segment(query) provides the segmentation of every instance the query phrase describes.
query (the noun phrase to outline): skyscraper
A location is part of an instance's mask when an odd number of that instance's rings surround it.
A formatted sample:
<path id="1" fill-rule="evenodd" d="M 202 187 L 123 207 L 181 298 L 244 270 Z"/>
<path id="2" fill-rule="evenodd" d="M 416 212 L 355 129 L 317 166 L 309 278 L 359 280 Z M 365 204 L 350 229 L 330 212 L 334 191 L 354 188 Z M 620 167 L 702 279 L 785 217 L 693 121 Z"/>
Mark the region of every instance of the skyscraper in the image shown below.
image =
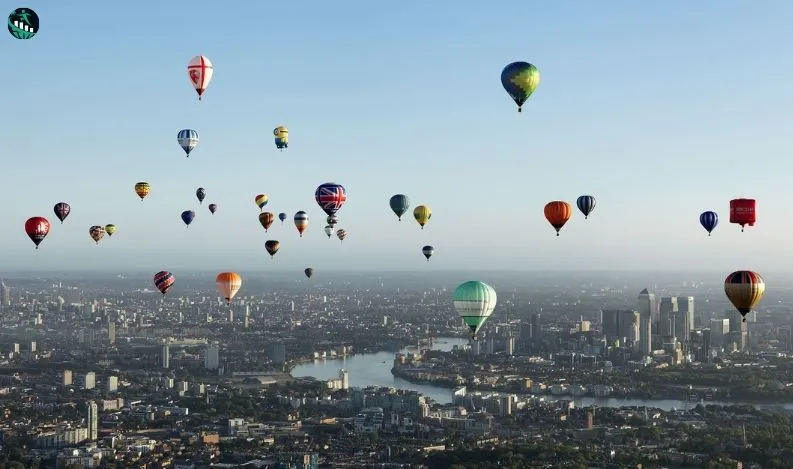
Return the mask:
<path id="1" fill-rule="evenodd" d="M 649 356 L 652 352 L 652 327 L 654 312 L 656 309 L 656 304 L 655 295 L 646 288 L 640 292 L 638 297 L 637 306 L 640 316 L 640 332 L 639 349 L 642 356 Z"/>
<path id="2" fill-rule="evenodd" d="M 347 370 L 345 369 L 340 369 L 339 374 L 339 378 L 342 382 L 342 389 L 347 390 L 349 389 L 349 374 Z"/>
<path id="3" fill-rule="evenodd" d="M 168 369 L 166 368 L 170 368 L 170 356 L 169 343 L 167 342 L 163 345 L 161 354 L 162 362 L 162 367 Z"/>
<path id="4" fill-rule="evenodd" d="M 89 440 L 94 441 L 98 439 L 98 421 L 99 417 L 98 406 L 95 401 L 88 401 L 88 419 L 87 417 L 88 424 L 89 436 Z"/>
<path id="5" fill-rule="evenodd" d="M 0 280 L 0 300 L 1 304 L 5 307 L 10 306 L 10 288 L 3 282 L 5 281 Z"/>
<path id="6" fill-rule="evenodd" d="M 219 360 L 219 346 L 215 344 L 207 346 L 205 350 L 205 369 L 218 369 L 220 365 Z"/>
<path id="7" fill-rule="evenodd" d="M 115 344 L 116 340 L 116 325 L 114 321 L 110 320 L 108 322 L 108 340 L 110 345 L 111 345 Z"/>
<path id="8" fill-rule="evenodd" d="M 285 363 L 286 359 L 285 345 L 283 341 L 278 341 L 273 344 L 272 349 L 271 358 L 274 364 L 281 364 Z"/>
<path id="9" fill-rule="evenodd" d="M 688 331 L 693 331 L 695 327 L 694 308 L 694 296 L 678 296 L 678 306 L 679 312 L 681 317 L 685 317 L 686 319 Z"/>
<path id="10" fill-rule="evenodd" d="M 726 343 L 730 329 L 729 324 L 730 323 L 729 319 L 714 318 L 710 320 L 710 344 L 711 348 L 718 348 L 723 347 Z"/>
<path id="11" fill-rule="evenodd" d="M 659 305 L 659 313 L 658 330 L 656 334 L 662 337 L 675 337 L 676 327 L 676 320 L 679 313 L 678 306 L 678 298 L 673 296 L 668 297 L 661 297 Z"/>

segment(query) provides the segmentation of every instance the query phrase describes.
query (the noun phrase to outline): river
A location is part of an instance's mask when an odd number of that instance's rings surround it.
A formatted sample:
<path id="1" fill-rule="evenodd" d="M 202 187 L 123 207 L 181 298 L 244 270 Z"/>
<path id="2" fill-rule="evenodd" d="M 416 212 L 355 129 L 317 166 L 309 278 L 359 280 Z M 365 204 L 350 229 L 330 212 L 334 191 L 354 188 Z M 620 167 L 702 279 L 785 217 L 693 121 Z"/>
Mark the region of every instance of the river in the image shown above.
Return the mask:
<path id="1" fill-rule="evenodd" d="M 357 387 L 375 386 L 392 387 L 417 391 L 442 404 L 450 403 L 452 399 L 452 389 L 429 384 L 416 384 L 392 375 L 391 371 L 395 354 L 390 351 L 355 355 L 349 357 L 333 359 L 319 359 L 297 365 L 290 374 L 295 377 L 313 377 L 320 380 L 325 380 L 338 377 L 340 368 L 346 369 L 349 375 L 350 386 Z M 619 398 L 572 397 L 577 407 L 584 407 L 594 405 L 601 407 L 645 406 L 669 410 L 695 406 L 699 403 L 668 399 L 650 400 Z M 467 345 L 468 339 L 462 338 L 438 338 L 433 345 L 433 350 L 450 351 L 456 345 Z M 793 402 L 783 404 L 752 404 L 759 408 L 783 407 L 788 410 L 793 410 Z M 724 402 L 720 401 L 702 401 L 702 405 L 736 405 L 745 403 L 734 401 Z M 570 397 L 561 396 L 555 397 L 548 396 L 549 399 L 570 399 Z M 410 351 L 406 349 L 402 352 Z"/>

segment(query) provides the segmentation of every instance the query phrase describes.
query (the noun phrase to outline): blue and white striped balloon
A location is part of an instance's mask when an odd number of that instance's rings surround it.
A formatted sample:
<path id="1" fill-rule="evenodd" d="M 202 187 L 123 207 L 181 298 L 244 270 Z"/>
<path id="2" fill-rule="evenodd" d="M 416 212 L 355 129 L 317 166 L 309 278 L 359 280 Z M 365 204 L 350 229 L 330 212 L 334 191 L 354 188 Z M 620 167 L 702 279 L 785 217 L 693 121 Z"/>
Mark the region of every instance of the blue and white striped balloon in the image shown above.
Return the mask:
<path id="1" fill-rule="evenodd" d="M 585 220 L 588 216 L 594 209 L 596 204 L 595 197 L 590 195 L 583 195 L 578 198 L 576 204 L 580 211 L 585 215 Z"/>
<path id="2" fill-rule="evenodd" d="M 184 129 L 178 132 L 177 138 L 178 142 L 181 147 L 185 152 L 188 158 L 192 150 L 193 150 L 198 146 L 199 140 L 199 136 L 197 130 L 188 129 Z"/>

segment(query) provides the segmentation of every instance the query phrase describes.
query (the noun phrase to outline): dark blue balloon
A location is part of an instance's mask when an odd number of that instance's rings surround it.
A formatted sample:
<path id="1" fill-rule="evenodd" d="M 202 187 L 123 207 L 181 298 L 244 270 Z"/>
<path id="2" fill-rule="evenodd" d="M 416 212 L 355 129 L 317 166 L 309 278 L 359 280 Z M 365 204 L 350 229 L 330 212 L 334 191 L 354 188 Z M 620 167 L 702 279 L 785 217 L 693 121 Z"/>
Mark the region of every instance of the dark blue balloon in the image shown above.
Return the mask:
<path id="1" fill-rule="evenodd" d="M 590 195 L 583 195 L 578 198 L 576 202 L 577 206 L 581 212 L 585 215 L 585 219 L 589 217 L 587 216 L 594 210 L 596 203 L 595 197 Z"/>
<path id="2" fill-rule="evenodd" d="M 193 211 L 188 210 L 181 213 L 181 218 L 184 223 L 188 226 L 189 226 L 194 219 L 195 217 L 195 212 Z"/>
<path id="3" fill-rule="evenodd" d="M 718 223 L 718 216 L 716 212 L 710 211 L 705 211 L 700 216 L 700 223 L 706 230 L 710 236 L 711 232 L 717 227 Z"/>

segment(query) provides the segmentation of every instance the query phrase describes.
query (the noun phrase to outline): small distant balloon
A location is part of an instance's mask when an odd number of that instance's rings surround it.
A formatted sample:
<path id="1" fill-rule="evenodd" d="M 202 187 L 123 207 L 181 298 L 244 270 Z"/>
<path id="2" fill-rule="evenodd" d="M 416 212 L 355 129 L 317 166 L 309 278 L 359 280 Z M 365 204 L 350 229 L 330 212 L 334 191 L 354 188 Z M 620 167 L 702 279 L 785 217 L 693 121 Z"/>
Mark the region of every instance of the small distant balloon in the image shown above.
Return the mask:
<path id="1" fill-rule="evenodd" d="M 347 231 L 343 229 L 340 229 L 336 231 L 336 234 L 339 240 L 342 241 L 347 237 Z"/>
<path id="2" fill-rule="evenodd" d="M 214 214 L 217 210 L 218 207 L 217 204 L 211 203 L 213 204 L 209 204 L 208 208 L 211 213 Z"/>
<path id="3" fill-rule="evenodd" d="M 334 226 L 338 224 L 339 222 L 339 217 L 336 215 L 329 215 L 326 219 L 326 223 L 329 225 Z"/>
<path id="4" fill-rule="evenodd" d="M 199 142 L 199 136 L 198 131 L 190 129 L 184 129 L 179 131 L 177 135 L 177 140 L 180 146 L 186 154 L 186 157 L 189 157 L 190 153 L 198 146 Z"/>
<path id="5" fill-rule="evenodd" d="M 254 200 L 255 200 L 256 205 L 262 210 L 264 206 L 266 206 L 269 201 L 269 196 L 265 194 L 259 194 L 257 195 L 256 195 Z"/>
<path id="6" fill-rule="evenodd" d="M 278 215 L 279 220 L 283 223 L 288 217 L 288 216 L 286 213 L 282 212 Z"/>
<path id="7" fill-rule="evenodd" d="M 401 216 L 406 213 L 410 206 L 409 198 L 403 194 L 396 194 L 389 199 L 389 205 L 391 209 L 398 218 L 399 221 L 401 221 Z"/>
<path id="8" fill-rule="evenodd" d="M 112 236 L 116 231 L 116 226 L 113 224 L 106 224 L 104 228 L 108 236 L 112 237 Z"/>
<path id="9" fill-rule="evenodd" d="M 196 190 L 196 196 L 199 202 L 201 205 L 206 196 L 206 191 L 204 188 L 200 187 Z"/>
<path id="10" fill-rule="evenodd" d="M 242 278 L 237 272 L 221 272 L 216 277 L 216 286 L 218 291 L 225 300 L 230 304 L 233 298 L 239 291 L 242 285 Z"/>
<path id="11" fill-rule="evenodd" d="M 307 268 L 305 269 L 304 270 L 304 274 L 305 274 L 307 278 L 311 278 L 313 275 L 314 269 L 312 268 Z"/>
<path id="12" fill-rule="evenodd" d="M 160 271 L 153 276 L 153 281 L 156 288 L 164 295 L 173 285 L 175 281 L 175 277 L 170 272 L 166 271 Z"/>
<path id="13" fill-rule="evenodd" d="M 36 250 L 46 237 L 50 230 L 50 223 L 45 217 L 36 216 L 28 219 L 25 223 L 25 232 L 34 243 Z"/>
<path id="14" fill-rule="evenodd" d="M 520 61 L 508 64 L 503 70 L 501 74 L 501 83 L 505 90 L 508 94 L 518 106 L 518 112 L 522 112 L 522 106 L 537 88 L 540 82 L 540 75 L 538 69 L 533 65 L 529 63 Z"/>
<path id="15" fill-rule="evenodd" d="M 190 210 L 186 210 L 188 211 L 183 211 L 180 216 L 185 225 L 188 226 L 191 224 L 195 217 L 195 212 Z"/>
<path id="16" fill-rule="evenodd" d="M 39 30 L 39 18 L 35 11 L 29 8 L 16 8 L 8 17 L 8 30 L 11 35 L 17 39 L 29 39 L 35 36 Z"/>
<path id="17" fill-rule="evenodd" d="M 277 149 L 282 150 L 288 148 L 289 136 L 289 132 L 286 126 L 279 126 L 274 129 L 273 133 L 275 138 L 275 144 Z"/>
<path id="18" fill-rule="evenodd" d="M 142 201 L 149 195 L 151 188 L 150 184 L 147 182 L 137 182 L 134 187 L 136 193 Z"/>
<path id="19" fill-rule="evenodd" d="M 267 232 L 270 227 L 273 223 L 275 219 L 274 213 L 270 212 L 261 212 L 258 217 L 260 223 L 265 230 Z"/>
<path id="20" fill-rule="evenodd" d="M 188 64 L 187 70 L 190 81 L 197 93 L 200 101 L 212 78 L 213 74 L 213 66 L 210 60 L 206 56 L 200 55 L 192 58 Z"/>
<path id="21" fill-rule="evenodd" d="M 595 209 L 596 201 L 595 197 L 590 195 L 583 195 L 578 198 L 576 202 L 577 206 L 581 212 L 585 215 L 585 219 L 587 219 L 589 214 Z"/>
<path id="22" fill-rule="evenodd" d="M 422 248 L 422 252 L 423 254 L 426 258 L 429 263 L 430 256 L 431 257 L 434 253 L 434 247 L 429 245 L 427 245 Z"/>
<path id="23" fill-rule="evenodd" d="M 64 202 L 60 202 L 54 205 L 54 212 L 61 223 L 67 218 L 70 213 L 71 209 L 70 205 Z"/>
<path id="24" fill-rule="evenodd" d="M 278 251 L 280 247 L 280 242 L 276 240 L 269 240 L 265 242 L 265 248 L 267 252 L 271 255 L 271 258 L 274 258 L 274 256 Z"/>
<path id="25" fill-rule="evenodd" d="M 330 239 L 332 236 L 334 228 L 332 225 L 327 225 L 324 227 L 324 231 L 328 238 Z"/>
<path id="26" fill-rule="evenodd" d="M 551 201 L 544 206 L 544 214 L 546 218 L 556 231 L 556 235 L 559 236 L 559 233 L 562 228 L 572 216 L 572 208 L 570 204 L 564 201 Z"/>
<path id="27" fill-rule="evenodd" d="M 423 229 L 426 224 L 430 221 L 432 214 L 430 207 L 425 205 L 419 205 L 414 209 L 413 214 L 415 219 Z"/>
<path id="28" fill-rule="evenodd" d="M 700 216 L 700 223 L 707 232 L 709 236 L 711 236 L 711 232 L 717 227 L 718 223 L 718 216 L 716 212 L 712 211 L 705 211 Z"/>
<path id="29" fill-rule="evenodd" d="M 308 226 L 308 221 L 309 219 L 307 213 L 304 211 L 298 211 L 294 217 L 294 222 L 299 234 L 301 238 Z"/>
<path id="30" fill-rule="evenodd" d="M 106 232 L 103 226 L 94 225 L 89 228 L 89 235 L 95 242 L 98 246 L 100 240 L 103 239 Z"/>

